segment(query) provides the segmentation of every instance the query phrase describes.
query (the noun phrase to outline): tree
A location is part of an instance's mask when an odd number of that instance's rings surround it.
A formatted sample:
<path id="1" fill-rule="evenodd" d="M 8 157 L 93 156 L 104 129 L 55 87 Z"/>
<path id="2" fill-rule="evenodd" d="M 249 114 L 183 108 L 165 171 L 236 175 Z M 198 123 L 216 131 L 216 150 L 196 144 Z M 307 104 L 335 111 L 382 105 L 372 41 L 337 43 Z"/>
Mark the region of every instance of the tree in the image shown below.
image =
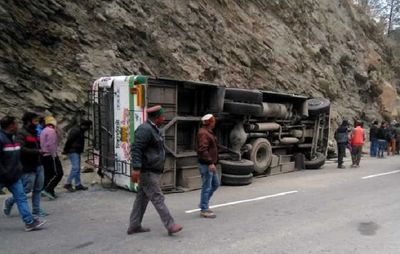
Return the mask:
<path id="1" fill-rule="evenodd" d="M 355 4 L 359 6 L 369 15 L 378 22 L 385 24 L 387 35 L 393 30 L 400 26 L 400 0 L 353 0 Z"/>
<path id="2" fill-rule="evenodd" d="M 400 0 L 387 0 L 388 8 L 388 34 L 390 34 L 390 32 L 400 26 Z"/>

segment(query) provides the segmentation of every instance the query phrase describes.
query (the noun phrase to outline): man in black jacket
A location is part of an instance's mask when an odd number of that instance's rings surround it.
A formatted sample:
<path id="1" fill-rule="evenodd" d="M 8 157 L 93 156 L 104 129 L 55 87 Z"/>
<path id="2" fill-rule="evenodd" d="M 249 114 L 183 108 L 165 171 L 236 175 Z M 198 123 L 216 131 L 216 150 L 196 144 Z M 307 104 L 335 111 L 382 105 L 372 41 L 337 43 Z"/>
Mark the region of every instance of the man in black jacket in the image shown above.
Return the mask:
<path id="1" fill-rule="evenodd" d="M 86 190 L 89 188 L 82 185 L 80 177 L 81 165 L 81 154 L 84 150 L 85 139 L 84 135 L 86 131 L 90 129 L 92 122 L 89 120 L 83 120 L 80 125 L 75 127 L 71 129 L 68 135 L 67 140 L 65 144 L 63 153 L 68 155 L 71 163 L 71 170 L 68 178 L 64 188 L 71 192 L 78 190 Z M 75 185 L 75 190 L 72 185 L 72 184 L 73 180 Z"/>
<path id="2" fill-rule="evenodd" d="M 137 195 L 130 216 L 130 222 L 127 234 L 141 233 L 150 231 L 150 229 L 146 228 L 141 225 L 144 214 L 149 201 L 154 205 L 169 235 L 176 233 L 182 230 L 182 226 L 175 224 L 173 219 L 165 203 L 165 199 L 160 187 L 160 179 L 164 169 L 165 155 L 164 140 L 158 127 L 165 121 L 164 109 L 159 105 L 147 109 L 148 120 L 137 128 L 135 135 L 135 141 L 132 147 L 132 164 L 133 172 L 131 173 L 132 181 L 137 183 L 140 179 Z"/>
<path id="3" fill-rule="evenodd" d="M 347 120 L 343 120 L 341 124 L 337 129 L 334 136 L 337 143 L 338 157 L 338 168 L 345 168 L 345 166 L 343 164 L 343 159 L 345 155 L 346 151 L 346 147 L 348 143 L 348 122 Z"/>
<path id="4" fill-rule="evenodd" d="M 388 132 L 386 122 L 383 121 L 381 124 L 380 128 L 377 131 L 377 136 L 378 148 L 377 157 L 380 158 L 384 158 L 384 152 L 386 149 L 387 143 L 386 138 L 387 140 Z"/>
<path id="5" fill-rule="evenodd" d="M 14 116 L 5 116 L 0 121 L 1 130 L 0 131 L 0 189 L 6 187 L 11 192 L 16 203 L 21 217 L 25 225 L 25 230 L 30 231 L 39 229 L 44 225 L 46 221 L 40 221 L 34 218 L 29 209 L 29 207 L 21 178 L 23 172 L 20 160 L 20 143 L 16 141 L 15 134 L 18 127 Z M 4 215 L 9 215 L 11 210 L 9 205 L 7 204 L 7 200 L 4 200 L 3 209 Z"/>
<path id="6" fill-rule="evenodd" d="M 44 180 L 44 170 L 41 161 L 41 156 L 43 153 L 40 148 L 40 143 L 36 131 L 36 126 L 39 121 L 39 115 L 32 112 L 27 112 L 22 116 L 23 126 L 17 133 L 17 142 L 21 144 L 21 158 L 23 173 L 21 179 L 26 193 L 32 192 L 32 212 L 34 215 L 43 217 L 48 214 L 40 207 L 41 195 L 41 191 L 43 190 Z M 12 197 L 6 200 L 6 202 L 10 211 L 15 201 Z"/>
<path id="7" fill-rule="evenodd" d="M 378 148 L 378 141 L 377 137 L 378 127 L 378 121 L 374 121 L 372 126 L 371 126 L 369 134 L 370 144 L 370 155 L 371 157 L 375 157 L 377 156 Z"/>

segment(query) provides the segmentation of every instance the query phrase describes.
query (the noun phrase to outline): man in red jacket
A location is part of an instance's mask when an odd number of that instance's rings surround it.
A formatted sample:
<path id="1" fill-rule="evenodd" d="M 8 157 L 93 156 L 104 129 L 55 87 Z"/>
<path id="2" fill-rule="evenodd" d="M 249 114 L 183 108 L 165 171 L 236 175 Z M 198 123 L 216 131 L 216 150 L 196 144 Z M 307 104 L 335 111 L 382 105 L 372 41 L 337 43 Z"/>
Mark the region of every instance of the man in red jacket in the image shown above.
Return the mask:
<path id="1" fill-rule="evenodd" d="M 206 218 L 217 218 L 213 211 L 209 209 L 209 201 L 213 194 L 219 186 L 219 179 L 218 179 L 216 166 L 218 159 L 218 149 L 217 140 L 213 132 L 216 122 L 215 118 L 211 113 L 206 115 L 201 118 L 203 126 L 199 131 L 197 136 L 198 140 L 198 147 L 197 151 L 199 159 L 199 168 L 202 179 L 202 187 L 200 201 L 200 210 L 201 208 L 200 216 Z"/>
<path id="2" fill-rule="evenodd" d="M 352 133 L 351 138 L 351 144 L 352 148 L 351 153 L 352 159 L 352 163 L 351 167 L 359 167 L 360 159 L 361 161 L 362 148 L 364 144 L 365 140 L 365 135 L 364 130 L 361 126 L 361 123 L 357 121 L 355 124 L 355 127 Z"/>

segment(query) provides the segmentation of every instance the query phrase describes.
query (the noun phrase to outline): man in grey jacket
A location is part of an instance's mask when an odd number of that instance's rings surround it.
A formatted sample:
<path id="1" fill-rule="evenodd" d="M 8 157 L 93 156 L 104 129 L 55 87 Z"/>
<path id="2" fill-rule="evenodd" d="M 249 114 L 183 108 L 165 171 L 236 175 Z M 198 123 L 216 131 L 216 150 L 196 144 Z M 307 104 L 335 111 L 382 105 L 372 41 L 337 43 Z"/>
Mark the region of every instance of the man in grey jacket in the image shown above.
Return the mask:
<path id="1" fill-rule="evenodd" d="M 130 224 L 126 234 L 143 233 L 151 230 L 142 226 L 142 220 L 148 203 L 150 200 L 158 213 L 169 235 L 176 233 L 182 230 L 182 226 L 175 223 L 165 203 L 165 199 L 160 187 L 160 179 L 164 169 L 165 155 L 164 140 L 158 127 L 165 121 L 164 109 L 159 105 L 147 109 L 148 120 L 139 126 L 135 132 L 135 141 L 132 147 L 132 166 L 133 170 L 131 176 L 133 182 L 139 182 L 139 186 L 135 201 L 130 216 Z"/>

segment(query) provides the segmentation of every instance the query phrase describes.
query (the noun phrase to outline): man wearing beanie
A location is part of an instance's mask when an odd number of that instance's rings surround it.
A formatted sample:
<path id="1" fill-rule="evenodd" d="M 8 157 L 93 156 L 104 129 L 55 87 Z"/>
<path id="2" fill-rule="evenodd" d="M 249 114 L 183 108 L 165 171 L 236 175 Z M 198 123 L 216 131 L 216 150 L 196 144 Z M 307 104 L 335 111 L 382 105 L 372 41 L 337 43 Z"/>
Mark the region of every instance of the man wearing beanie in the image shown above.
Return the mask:
<path id="1" fill-rule="evenodd" d="M 203 126 L 199 131 L 197 136 L 198 142 L 198 146 L 197 151 L 199 159 L 199 168 L 202 179 L 202 185 L 200 203 L 200 210 L 201 208 L 200 216 L 206 218 L 217 218 L 213 211 L 209 209 L 209 202 L 213 194 L 219 186 L 219 181 L 216 170 L 216 164 L 218 160 L 218 149 L 217 140 L 213 132 L 216 122 L 215 117 L 211 114 L 207 114 L 201 118 Z"/>
<path id="2" fill-rule="evenodd" d="M 127 231 L 128 235 L 139 233 L 149 232 L 151 230 L 142 226 L 142 220 L 149 201 L 151 201 L 158 213 L 169 235 L 176 233 L 182 230 L 182 226 L 175 223 L 165 203 L 165 199 L 160 186 L 161 175 L 164 169 L 165 155 L 164 141 L 161 133 L 159 127 L 165 121 L 164 110 L 160 105 L 147 108 L 147 113 L 148 117 L 147 121 L 140 125 L 135 132 L 135 141 L 132 147 L 132 166 L 133 170 L 131 173 L 132 182 L 139 182 L 138 192 L 131 212 L 129 227 Z"/>
<path id="3" fill-rule="evenodd" d="M 42 163 L 43 163 L 45 179 L 44 184 L 44 189 L 42 192 L 42 194 L 52 200 L 56 199 L 57 197 L 55 190 L 56 187 L 61 180 L 63 176 L 63 168 L 57 153 L 59 143 L 59 139 L 58 134 L 56 128 L 57 124 L 56 119 L 52 116 L 46 116 L 44 120 L 45 120 L 45 127 L 42 131 L 40 137 L 40 142 L 41 148 L 43 152 Z"/>

